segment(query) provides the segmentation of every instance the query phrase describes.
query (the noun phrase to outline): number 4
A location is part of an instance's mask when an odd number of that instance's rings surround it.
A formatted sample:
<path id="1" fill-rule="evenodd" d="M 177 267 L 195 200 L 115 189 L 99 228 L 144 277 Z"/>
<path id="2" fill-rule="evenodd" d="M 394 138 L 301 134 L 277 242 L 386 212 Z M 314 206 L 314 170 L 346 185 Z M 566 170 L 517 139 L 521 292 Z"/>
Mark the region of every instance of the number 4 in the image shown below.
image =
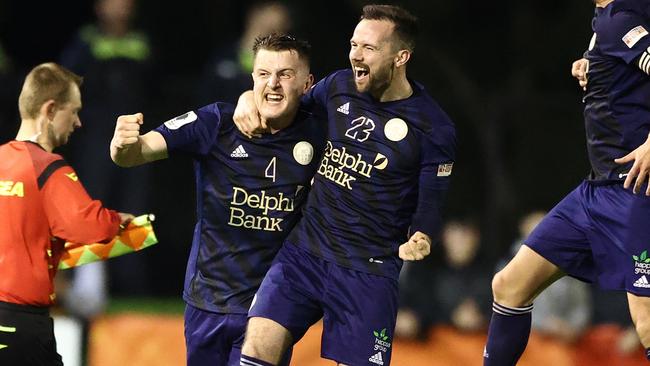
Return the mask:
<path id="1" fill-rule="evenodd" d="M 275 183 L 276 175 L 276 157 L 273 157 L 266 168 L 265 173 L 265 177 L 267 178 L 271 178 Z"/>

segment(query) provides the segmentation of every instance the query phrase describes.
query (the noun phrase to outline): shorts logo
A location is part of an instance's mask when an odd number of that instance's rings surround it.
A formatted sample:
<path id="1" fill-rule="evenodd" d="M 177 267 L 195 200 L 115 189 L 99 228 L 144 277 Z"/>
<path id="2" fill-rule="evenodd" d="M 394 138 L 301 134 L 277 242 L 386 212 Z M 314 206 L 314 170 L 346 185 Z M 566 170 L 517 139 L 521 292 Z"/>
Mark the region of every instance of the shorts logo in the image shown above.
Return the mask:
<path id="1" fill-rule="evenodd" d="M 634 265 L 635 269 L 634 270 L 635 274 L 639 274 L 650 275 L 650 257 L 648 257 L 648 251 L 644 250 L 639 256 L 633 255 L 632 257 L 634 261 Z"/>
<path id="2" fill-rule="evenodd" d="M 633 285 L 635 287 L 646 288 L 650 288 L 650 284 L 647 279 L 645 275 L 644 275 L 638 279 Z"/>
<path id="3" fill-rule="evenodd" d="M 375 354 L 368 359 L 370 362 L 379 365 L 384 365 L 383 359 L 381 353 L 382 352 L 379 352 Z"/>
<path id="4" fill-rule="evenodd" d="M 372 356 L 369 360 L 370 361 L 383 366 L 383 360 L 381 357 L 381 352 L 387 353 L 391 346 L 391 342 L 387 333 L 387 329 L 385 327 L 380 331 L 372 331 L 375 338 L 375 343 L 373 347 L 373 351 L 378 351 L 378 353 Z M 372 360 L 374 357 L 375 361 Z"/>

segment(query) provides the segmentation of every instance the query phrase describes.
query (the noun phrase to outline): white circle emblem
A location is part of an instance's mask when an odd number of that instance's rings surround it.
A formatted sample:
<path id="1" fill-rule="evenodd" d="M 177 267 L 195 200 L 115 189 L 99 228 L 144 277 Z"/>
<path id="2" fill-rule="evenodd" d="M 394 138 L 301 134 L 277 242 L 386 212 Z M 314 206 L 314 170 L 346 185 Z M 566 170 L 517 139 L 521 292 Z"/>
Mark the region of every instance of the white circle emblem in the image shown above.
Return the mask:
<path id="1" fill-rule="evenodd" d="M 408 127 L 404 120 L 397 118 L 393 118 L 386 123 L 384 130 L 385 135 L 389 140 L 397 142 L 405 138 L 408 132 Z"/>
<path id="2" fill-rule="evenodd" d="M 305 141 L 300 141 L 294 146 L 293 153 L 294 158 L 299 164 L 304 165 L 308 165 L 312 160 L 314 151 L 313 147 L 309 142 Z"/>

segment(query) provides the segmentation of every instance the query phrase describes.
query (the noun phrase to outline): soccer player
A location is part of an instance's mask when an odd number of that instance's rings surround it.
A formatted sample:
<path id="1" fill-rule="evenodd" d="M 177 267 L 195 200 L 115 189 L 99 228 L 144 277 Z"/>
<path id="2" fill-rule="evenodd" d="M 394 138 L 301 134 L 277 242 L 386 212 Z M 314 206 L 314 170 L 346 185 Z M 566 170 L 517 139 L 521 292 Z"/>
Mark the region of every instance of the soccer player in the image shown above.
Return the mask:
<path id="1" fill-rule="evenodd" d="M 322 356 L 342 364 L 355 365 L 390 365 L 392 339 L 398 305 L 397 280 L 403 260 L 418 260 L 429 254 L 431 241 L 439 232 L 442 196 L 448 187 L 455 151 L 455 129 L 450 119 L 419 84 L 407 78 L 406 67 L 413 51 L 417 28 L 416 18 L 402 8 L 384 5 L 365 6 L 350 43 L 351 69 L 334 72 L 316 85 L 303 99 L 303 105 L 313 111 L 328 128 L 326 148 L 300 221 L 288 237 L 262 284 L 251 307 L 241 365 L 276 365 L 286 349 L 299 340 L 313 323 L 323 318 Z M 252 115 L 240 125 L 255 126 L 254 113 L 247 104 L 243 109 Z M 250 104 L 250 92 L 240 102 Z"/>
<path id="2" fill-rule="evenodd" d="M 180 116 L 143 135 L 138 132 L 143 119 L 142 114 L 118 117 L 110 155 L 119 166 L 133 166 L 164 158 L 170 153 L 184 154 L 193 158 L 197 185 L 197 222 L 187 268 L 183 298 L 187 304 L 185 314 L 185 331 L 188 365 L 238 365 L 247 319 L 247 313 L 255 293 L 283 241 L 298 220 L 325 143 L 325 127 L 313 121 L 311 114 L 299 109 L 301 96 L 312 86 L 313 80 L 309 67 L 309 43 L 288 36 L 274 34 L 256 39 L 254 47 L 254 63 L 253 74 L 255 102 L 270 131 L 259 139 L 251 140 L 237 130 L 232 119 L 234 105 L 218 102 Z"/>
<path id="3" fill-rule="evenodd" d="M 524 245 L 510 263 L 494 277 L 492 286 L 494 298 L 493 313 L 484 358 L 485 366 L 514 365 L 525 349 L 529 335 L 534 298 L 549 285 L 566 274 L 587 282 L 594 282 L 606 289 L 623 290 L 627 292 L 630 312 L 640 339 L 646 350 L 650 345 L 650 255 L 650 232 L 647 228 L 650 217 L 650 198 L 627 190 L 633 179 L 623 180 L 628 174 L 634 175 L 630 162 L 645 155 L 640 151 L 630 152 L 644 142 L 650 130 L 650 34 L 650 17 L 645 2 L 634 0 L 597 0 L 593 26 L 594 34 L 586 54 L 589 66 L 586 76 L 579 70 L 587 65 L 583 59 L 573 65 L 573 74 L 586 89 L 584 114 L 591 171 L 587 179 L 553 208 L 526 240 Z"/>
<path id="4" fill-rule="evenodd" d="M 52 153 L 54 149 L 67 143 L 72 132 L 82 124 L 77 114 L 82 107 L 80 91 L 81 78 L 55 63 L 46 63 L 37 66 L 27 75 L 19 97 L 20 128 L 15 140 L 0 146 L 0 294 L 0 365 L 63 365 L 61 357 L 57 352 L 52 320 L 49 315 L 49 309 L 55 299 L 53 282 L 66 241 L 82 243 L 108 242 L 120 231 L 120 225 L 132 219 L 132 215 L 119 213 L 102 207 L 101 203 L 90 198 L 73 170 L 60 155 Z"/>

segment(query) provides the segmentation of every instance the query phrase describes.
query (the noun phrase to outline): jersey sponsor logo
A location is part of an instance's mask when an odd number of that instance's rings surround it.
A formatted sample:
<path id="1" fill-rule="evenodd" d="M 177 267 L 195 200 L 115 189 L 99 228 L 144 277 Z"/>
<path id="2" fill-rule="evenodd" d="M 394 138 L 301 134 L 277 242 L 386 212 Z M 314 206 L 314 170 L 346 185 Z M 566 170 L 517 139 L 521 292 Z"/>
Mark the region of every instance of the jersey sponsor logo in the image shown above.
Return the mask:
<path id="1" fill-rule="evenodd" d="M 643 26 L 639 25 L 640 26 L 635 27 L 628 32 L 628 33 L 624 35 L 622 39 L 625 44 L 626 44 L 628 48 L 632 48 L 636 43 L 648 34 L 646 30 Z"/>
<path id="2" fill-rule="evenodd" d="M 448 163 L 444 164 L 440 164 L 438 165 L 437 174 L 438 177 L 446 177 L 451 175 L 452 173 L 453 167 L 453 163 Z"/>
<path id="3" fill-rule="evenodd" d="M 385 137 L 392 141 L 398 142 L 404 139 L 408 133 L 408 127 L 405 121 L 399 118 L 393 118 L 388 121 L 384 128 Z"/>
<path id="4" fill-rule="evenodd" d="M 23 182 L 4 181 L 0 181 L 0 196 L 17 197 L 24 197 L 24 186 Z"/>
<path id="5" fill-rule="evenodd" d="M 230 216 L 228 224 L 237 227 L 243 227 L 249 229 L 269 231 L 284 231 L 280 225 L 284 219 L 276 217 L 268 217 L 269 211 L 294 212 L 294 199 L 287 197 L 281 192 L 276 195 L 268 195 L 265 190 L 261 190 L 259 194 L 248 192 L 245 188 L 233 187 L 233 195 L 230 204 Z M 256 215 L 250 214 L 240 207 L 247 207 L 250 209 L 261 210 L 260 214 Z"/>
<path id="6" fill-rule="evenodd" d="M 314 152 L 314 148 L 309 142 L 305 141 L 300 141 L 294 146 L 293 150 L 293 154 L 294 158 L 299 164 L 303 165 L 307 165 L 312 162 Z"/>
<path id="7" fill-rule="evenodd" d="M 64 175 L 74 182 L 77 182 L 78 180 L 78 175 L 77 177 L 76 173 L 72 172 L 73 173 L 68 173 Z"/>
<path id="8" fill-rule="evenodd" d="M 350 103 L 348 102 L 342 105 L 337 108 L 337 111 L 346 115 L 350 114 L 349 113 L 349 107 Z"/>
<path id="9" fill-rule="evenodd" d="M 198 117 L 193 111 L 191 111 L 184 114 L 166 122 L 164 124 L 167 128 L 171 130 L 175 130 L 189 123 L 196 121 Z"/>
<path id="10" fill-rule="evenodd" d="M 244 148 L 243 145 L 239 145 L 230 155 L 231 157 L 236 158 L 247 158 L 248 156 L 248 154 Z"/>
<path id="11" fill-rule="evenodd" d="M 373 355 L 368 359 L 369 361 L 370 362 L 379 365 L 384 365 L 384 364 L 381 352 L 377 352 L 377 353 Z"/>
<path id="12" fill-rule="evenodd" d="M 373 169 L 383 170 L 387 167 L 389 162 L 387 157 L 380 153 L 377 153 L 372 163 L 365 161 L 362 155 L 358 153 L 354 154 L 349 153 L 345 147 L 335 148 L 331 141 L 327 141 L 325 152 L 317 173 L 345 188 L 352 190 L 352 183 L 357 180 L 356 174 L 366 178 L 371 178 L 371 174 Z"/>
<path id="13" fill-rule="evenodd" d="M 638 280 L 634 282 L 633 286 L 635 287 L 644 288 L 650 288 L 650 281 L 649 283 L 645 275 L 642 275 Z"/>

